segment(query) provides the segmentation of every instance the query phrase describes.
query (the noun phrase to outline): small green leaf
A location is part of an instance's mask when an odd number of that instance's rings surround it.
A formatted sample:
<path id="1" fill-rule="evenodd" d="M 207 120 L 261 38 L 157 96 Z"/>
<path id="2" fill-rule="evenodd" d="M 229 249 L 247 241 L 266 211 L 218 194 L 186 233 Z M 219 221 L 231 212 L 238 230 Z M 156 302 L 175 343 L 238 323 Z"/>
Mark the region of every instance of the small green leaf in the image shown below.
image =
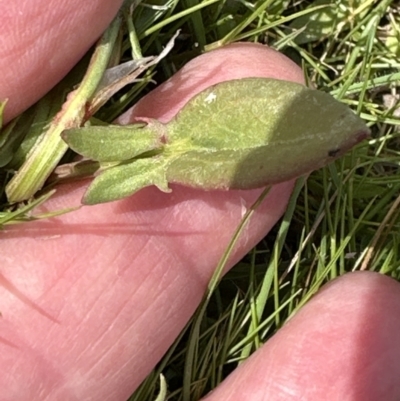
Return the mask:
<path id="1" fill-rule="evenodd" d="M 143 153 L 163 147 L 163 125 L 157 122 L 155 123 L 150 122 L 149 124 L 139 124 L 124 126 L 93 126 L 66 130 L 62 135 L 63 138 L 74 151 L 86 157 L 102 162 L 125 161 L 133 158 Z"/>
<path id="2" fill-rule="evenodd" d="M 84 196 L 83 201 L 84 204 L 95 204 L 107 202 L 124 198 L 131 195 L 146 186 L 155 185 L 161 190 L 165 192 L 170 192 L 166 178 L 164 160 L 160 158 L 155 158 L 151 157 L 149 158 L 138 159 L 133 162 L 116 166 L 103 171 L 99 176 L 95 178 Z"/>

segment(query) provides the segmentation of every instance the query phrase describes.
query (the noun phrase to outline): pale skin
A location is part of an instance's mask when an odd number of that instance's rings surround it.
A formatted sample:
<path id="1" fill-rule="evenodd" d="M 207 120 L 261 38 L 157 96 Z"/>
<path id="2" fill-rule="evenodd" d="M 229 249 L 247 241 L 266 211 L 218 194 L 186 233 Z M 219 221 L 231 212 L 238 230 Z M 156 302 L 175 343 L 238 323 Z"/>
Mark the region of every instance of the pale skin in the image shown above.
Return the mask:
<path id="1" fill-rule="evenodd" d="M 0 307 L 2 314 L 0 321 L 0 400 L 126 400 L 166 351 L 195 310 L 219 258 L 241 218 L 244 205 L 251 205 L 260 191 L 204 192 L 174 186 L 172 194 L 164 194 L 153 188 L 144 189 L 130 199 L 83 209 L 54 219 L 1 232 L 0 253 Z M 391 279 L 372 273 L 347 274 L 327 286 L 269 341 L 209 396 L 207 401 L 314 400 L 399 400 L 400 345 L 397 340 L 400 329 L 400 285 Z M 42 95 L 67 72 L 98 36 L 112 18 L 120 4 L 114 0 L 48 2 L 40 0 L 0 2 L 0 98 L 10 98 L 6 119 L 16 115 Z M 257 46 L 242 45 L 209 54 L 166 87 L 155 92 L 123 119 L 125 123 L 135 116 L 156 117 L 166 120 L 176 113 L 188 97 L 215 82 L 252 75 L 272 77 L 302 82 L 302 71 L 280 54 Z M 236 261 L 264 236 L 283 212 L 293 184 L 285 183 L 275 187 L 246 230 L 232 260 Z M 50 210 L 78 204 L 86 185 L 80 184 L 61 188 L 58 195 L 45 206 Z"/>

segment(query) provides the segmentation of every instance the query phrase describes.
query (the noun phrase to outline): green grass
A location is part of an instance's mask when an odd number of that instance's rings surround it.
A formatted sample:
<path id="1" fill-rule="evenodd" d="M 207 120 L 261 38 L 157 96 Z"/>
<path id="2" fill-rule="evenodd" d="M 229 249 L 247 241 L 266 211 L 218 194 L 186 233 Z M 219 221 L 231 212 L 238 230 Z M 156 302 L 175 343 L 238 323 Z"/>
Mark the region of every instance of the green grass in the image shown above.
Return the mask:
<path id="1" fill-rule="evenodd" d="M 182 32 L 168 55 L 141 75 L 142 80 L 124 88 L 105 103 L 106 97 L 101 98 L 95 117 L 105 122 L 110 122 L 154 87 L 152 79 L 160 83 L 201 52 L 240 40 L 265 43 L 281 51 L 302 66 L 308 82 L 321 90 L 328 92 L 354 109 L 371 127 L 373 138 L 326 168 L 313 173 L 306 181 L 300 180 L 285 215 L 269 235 L 223 278 L 200 309 L 186 330 L 130 400 L 139 401 L 160 399 L 191 401 L 199 399 L 216 386 L 243 360 L 273 335 L 323 284 L 349 271 L 368 270 L 380 272 L 398 280 L 400 275 L 399 235 L 400 191 L 399 166 L 400 162 L 399 105 L 397 83 L 400 77 L 400 8 L 397 2 L 385 0 L 341 0 L 334 6 L 326 6 L 330 1 L 273 0 L 251 1 L 192 0 L 170 1 L 155 0 L 138 6 L 130 16 L 128 8 L 121 23 L 125 35 L 116 39 L 109 56 L 112 65 L 146 56 L 158 54 L 179 28 Z M 82 79 L 88 60 L 83 60 L 59 86 L 0 134 L 0 159 L 9 161 L 1 167 L 2 207 L 0 226 L 33 219 L 30 210 L 40 199 L 16 205 L 8 205 L 4 190 L 13 172 L 20 170 L 31 146 L 63 103 L 67 89 Z M 166 378 L 169 395 L 157 398 L 161 374 Z M 42 154 L 53 168 L 60 162 L 52 155 Z M 67 153 L 62 160 L 67 163 L 73 157 Z M 29 170 L 29 180 L 33 180 L 35 171 Z"/>

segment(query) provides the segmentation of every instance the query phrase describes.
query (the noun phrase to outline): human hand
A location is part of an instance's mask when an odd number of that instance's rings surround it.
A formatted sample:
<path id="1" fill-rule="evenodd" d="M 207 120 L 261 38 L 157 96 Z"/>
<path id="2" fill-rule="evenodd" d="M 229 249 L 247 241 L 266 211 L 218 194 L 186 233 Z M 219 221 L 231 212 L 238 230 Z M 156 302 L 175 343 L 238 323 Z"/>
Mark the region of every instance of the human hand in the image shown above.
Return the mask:
<path id="1" fill-rule="evenodd" d="M 241 219 L 244 207 L 252 204 L 261 191 L 206 192 L 174 186 L 172 194 L 164 194 L 153 188 L 146 188 L 131 198 L 116 202 L 89 207 L 56 218 L 7 229 L 1 236 L 0 296 L 2 317 L 0 321 L 0 389 L 0 400 L 124 400 L 132 393 L 169 347 L 193 313 L 200 300 L 215 266 Z M 400 359 L 392 339 L 399 329 L 400 294 L 398 284 L 384 277 L 368 273 L 349 275 L 334 282 L 317 296 L 259 351 L 242 364 L 207 400 L 261 400 L 382 399 L 397 400 L 400 392 L 396 386 Z M 0 6 L 0 18 L 8 17 L 7 29 L 0 34 L 2 71 L 0 82 L 0 98 L 9 97 L 8 119 L 17 114 L 47 91 L 78 60 L 113 17 L 119 4 L 104 0 L 92 1 L 86 5 L 70 0 L 62 6 L 35 0 Z M 234 45 L 203 56 L 190 64 L 171 81 L 148 96 L 120 120 L 126 122 L 135 116 L 155 117 L 166 120 L 173 116 L 191 95 L 220 80 L 251 76 L 266 76 L 302 82 L 302 72 L 282 55 L 258 45 Z M 265 235 L 284 211 L 293 183 L 275 186 L 246 229 L 230 265 L 241 257 Z M 57 195 L 46 204 L 48 211 L 79 204 L 85 186 L 81 184 L 61 187 Z M 29 35 L 19 37 L 16 26 L 25 22 Z M 11 62 L 9 55 L 25 54 L 28 46 L 31 52 Z M 39 17 L 32 19 L 30 10 L 42 11 Z M 37 46 L 31 44 L 36 35 L 41 36 Z M 99 24 L 87 24 L 87 20 L 95 20 Z M 56 54 L 48 64 L 49 53 Z M 378 384 L 376 377 L 385 379 Z"/>

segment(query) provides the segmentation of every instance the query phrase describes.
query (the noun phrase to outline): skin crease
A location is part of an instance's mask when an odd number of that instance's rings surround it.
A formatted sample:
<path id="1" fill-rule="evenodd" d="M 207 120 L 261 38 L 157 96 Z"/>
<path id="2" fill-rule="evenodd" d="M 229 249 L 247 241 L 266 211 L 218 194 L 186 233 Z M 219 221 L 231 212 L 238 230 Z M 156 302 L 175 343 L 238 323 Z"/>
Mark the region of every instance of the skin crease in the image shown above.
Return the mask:
<path id="1" fill-rule="evenodd" d="M 147 188 L 127 200 L 82 209 L 59 217 L 4 230 L 0 244 L 0 296 L 2 317 L 0 321 L 0 400 L 126 400 L 167 349 L 195 310 L 210 276 L 244 211 L 256 198 L 258 191 L 204 192 L 174 186 L 172 194 L 164 194 L 154 188 Z M 398 382 L 400 348 L 396 340 L 400 327 L 400 286 L 391 279 L 372 273 L 365 272 L 346 275 L 327 286 L 269 341 L 209 396 L 208 400 L 396 400 L 400 398 Z M 155 91 L 121 119 L 123 123 L 136 116 L 155 117 L 168 121 L 188 98 L 205 87 L 221 80 L 258 75 L 302 81 L 302 71 L 280 54 L 260 46 L 238 44 L 204 55 L 188 65 L 168 83 Z M 23 53 L 24 46 L 33 50 L 30 71 L 49 68 L 49 73 L 29 83 L 29 101 L 22 101 L 18 96 L 26 65 L 17 68 L 9 59 L 2 69 L 9 81 L 0 81 L 0 95 L 8 94 L 14 115 L 37 99 L 65 73 L 65 64 L 72 65 L 85 49 L 76 29 L 86 29 L 94 40 L 115 13 L 114 1 L 93 1 L 92 6 L 78 7 L 74 0 L 50 8 L 46 1 L 19 1 L 20 10 L 42 8 L 43 32 L 52 32 L 51 13 L 56 12 L 69 22 L 59 26 L 59 35 L 71 34 L 70 51 L 56 57 L 51 68 L 43 62 L 49 58 L 45 47 L 33 47 L 25 36 L 17 37 L 8 30 L 0 32 L 1 42 Z M 255 214 L 235 253 L 235 261 L 262 238 L 283 212 L 293 184 L 285 183 L 274 187 L 268 199 Z M 64 186 L 46 206 L 49 211 L 78 204 L 85 185 Z M 2 2 L 0 6 L 0 18 L 13 22 L 21 17 L 18 9 Z M 103 26 L 78 22 L 92 20 L 102 21 Z"/>

